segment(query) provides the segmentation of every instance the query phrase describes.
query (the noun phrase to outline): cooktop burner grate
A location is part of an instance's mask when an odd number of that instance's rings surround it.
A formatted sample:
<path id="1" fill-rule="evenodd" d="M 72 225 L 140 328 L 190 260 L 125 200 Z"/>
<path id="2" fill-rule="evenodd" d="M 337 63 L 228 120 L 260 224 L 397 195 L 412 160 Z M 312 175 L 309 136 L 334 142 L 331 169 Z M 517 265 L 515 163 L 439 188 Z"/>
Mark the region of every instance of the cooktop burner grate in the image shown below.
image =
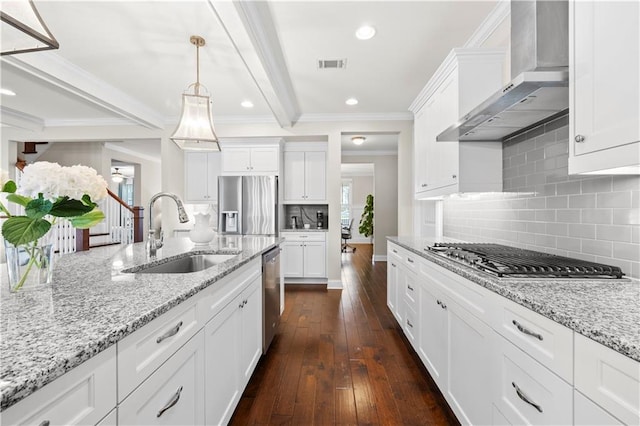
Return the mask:
<path id="1" fill-rule="evenodd" d="M 621 278 L 624 274 L 619 267 L 602 264 L 539 252 L 511 247 L 498 244 L 482 243 L 437 243 L 427 249 L 484 271 L 492 272 L 499 277 L 506 276 L 575 278 Z"/>

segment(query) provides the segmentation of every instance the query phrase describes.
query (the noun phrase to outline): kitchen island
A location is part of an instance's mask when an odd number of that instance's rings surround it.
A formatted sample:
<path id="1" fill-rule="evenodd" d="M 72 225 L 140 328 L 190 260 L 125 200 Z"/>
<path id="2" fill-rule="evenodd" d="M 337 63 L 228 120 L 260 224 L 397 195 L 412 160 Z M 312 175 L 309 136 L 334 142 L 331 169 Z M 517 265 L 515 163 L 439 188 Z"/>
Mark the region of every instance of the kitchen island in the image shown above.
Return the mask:
<path id="1" fill-rule="evenodd" d="M 248 265 L 259 265 L 261 254 L 281 243 L 278 237 L 238 237 L 220 236 L 204 249 L 196 248 L 188 238 L 169 238 L 159 251 L 156 259 L 148 259 L 144 243 L 105 247 L 63 256 L 55 260 L 52 286 L 44 290 L 10 294 L 3 284 L 1 303 L 0 375 L 1 411 L 5 410 L 54 380 L 121 341 L 165 313 L 191 300 L 201 292 L 211 291 L 228 276 L 242 270 Z M 199 272 L 183 274 L 145 274 L 124 272 L 131 268 L 152 263 L 162 263 L 187 252 L 233 254 L 233 258 Z"/>

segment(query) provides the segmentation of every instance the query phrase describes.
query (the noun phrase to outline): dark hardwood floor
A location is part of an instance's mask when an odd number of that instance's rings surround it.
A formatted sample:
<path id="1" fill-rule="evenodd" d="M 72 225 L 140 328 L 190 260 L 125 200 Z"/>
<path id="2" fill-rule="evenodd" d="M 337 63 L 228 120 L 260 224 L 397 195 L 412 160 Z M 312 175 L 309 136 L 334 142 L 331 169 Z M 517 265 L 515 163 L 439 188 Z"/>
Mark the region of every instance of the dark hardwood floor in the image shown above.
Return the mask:
<path id="1" fill-rule="evenodd" d="M 231 425 L 264 424 L 313 425 L 442 425 L 457 424 L 448 407 L 386 306 L 386 262 L 371 263 L 371 244 L 356 245 L 356 253 L 342 253 L 342 274 L 343 290 L 326 290 L 324 286 L 286 285 L 285 308 L 278 332 L 268 352 L 260 361 L 243 395 L 231 421 Z"/>

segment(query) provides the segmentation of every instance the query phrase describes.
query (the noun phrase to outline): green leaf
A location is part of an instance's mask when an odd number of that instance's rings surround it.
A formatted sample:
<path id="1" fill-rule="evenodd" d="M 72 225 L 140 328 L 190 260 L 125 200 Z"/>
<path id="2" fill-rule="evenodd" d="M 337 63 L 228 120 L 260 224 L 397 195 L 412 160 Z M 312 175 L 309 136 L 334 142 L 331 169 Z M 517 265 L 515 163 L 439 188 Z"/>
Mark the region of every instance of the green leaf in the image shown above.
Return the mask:
<path id="1" fill-rule="evenodd" d="M 96 225 L 102 221 L 105 217 L 104 213 L 98 209 L 94 209 L 94 210 L 81 216 L 68 219 L 74 227 L 81 229 L 86 229 Z"/>
<path id="2" fill-rule="evenodd" d="M 34 219 L 38 219 L 43 217 L 49 213 L 51 209 L 53 204 L 48 200 L 42 198 L 38 198 L 30 201 L 25 208 L 25 212 L 28 217 Z"/>
<path id="3" fill-rule="evenodd" d="M 1 192 L 12 193 L 14 193 L 17 189 L 17 187 L 14 181 L 9 180 L 9 181 L 6 182 L 2 188 Z"/>
<path id="4" fill-rule="evenodd" d="M 47 220 L 39 218 L 31 218 L 24 216 L 14 216 L 7 219 L 2 226 L 2 235 L 7 241 L 15 245 L 25 244 L 36 240 L 45 235 L 50 230 L 51 225 Z"/>
<path id="5" fill-rule="evenodd" d="M 12 193 L 7 196 L 7 200 L 20 205 L 24 207 L 26 207 L 28 203 L 33 200 L 31 198 L 13 193 Z"/>
<path id="6" fill-rule="evenodd" d="M 82 202 L 86 205 L 91 207 L 91 209 L 89 209 L 89 211 L 94 208 L 97 207 L 97 204 L 91 201 L 91 199 L 89 195 L 88 194 L 84 194 L 82 197 Z"/>
<path id="7" fill-rule="evenodd" d="M 89 206 L 85 204 L 81 201 L 73 199 L 69 199 L 68 197 L 62 197 L 57 200 L 53 205 L 49 213 L 50 214 L 57 217 L 66 217 L 68 218 L 81 216 L 93 210 L 95 206 Z"/>

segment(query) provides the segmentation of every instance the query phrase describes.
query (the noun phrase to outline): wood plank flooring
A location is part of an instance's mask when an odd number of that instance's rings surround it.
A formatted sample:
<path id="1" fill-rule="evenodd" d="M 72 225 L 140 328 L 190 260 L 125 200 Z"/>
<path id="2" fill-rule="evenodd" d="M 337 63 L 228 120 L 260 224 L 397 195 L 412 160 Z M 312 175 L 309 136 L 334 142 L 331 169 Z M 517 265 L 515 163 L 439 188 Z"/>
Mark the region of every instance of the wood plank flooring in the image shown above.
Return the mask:
<path id="1" fill-rule="evenodd" d="M 359 244 L 355 253 L 342 253 L 342 274 L 343 290 L 326 290 L 324 286 L 286 285 L 285 308 L 278 331 L 267 354 L 260 361 L 243 395 L 231 421 L 232 425 L 448 425 L 458 423 L 417 356 L 413 351 L 386 305 L 386 262 L 371 263 L 371 245 Z"/>

